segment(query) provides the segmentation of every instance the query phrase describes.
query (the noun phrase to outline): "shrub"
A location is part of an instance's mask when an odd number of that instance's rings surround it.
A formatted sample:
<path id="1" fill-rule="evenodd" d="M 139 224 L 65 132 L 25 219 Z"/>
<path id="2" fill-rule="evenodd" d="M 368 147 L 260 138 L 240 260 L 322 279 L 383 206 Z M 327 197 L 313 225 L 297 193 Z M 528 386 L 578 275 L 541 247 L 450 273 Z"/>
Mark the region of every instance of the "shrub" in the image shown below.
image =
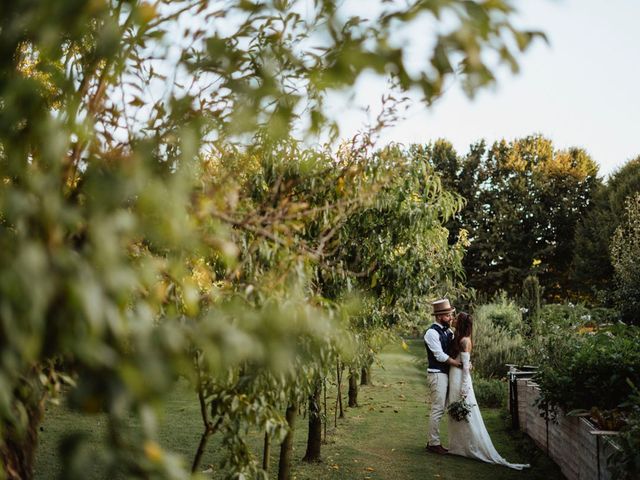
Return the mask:
<path id="1" fill-rule="evenodd" d="M 617 310 L 605 308 L 596 308 L 590 309 L 581 304 L 576 305 L 569 304 L 549 304 L 541 308 L 536 325 L 536 333 L 527 341 L 525 347 L 526 353 L 525 362 L 532 364 L 556 368 L 560 368 L 564 361 L 566 351 L 580 344 L 587 334 L 593 333 L 603 326 L 616 322 L 619 317 Z"/>
<path id="2" fill-rule="evenodd" d="M 577 332 L 591 320 L 586 308 L 569 304 L 549 304 L 541 308 L 536 325 L 535 333 L 525 345 L 525 362 L 535 365 L 541 365 L 560 369 L 567 349 L 572 348 L 583 339 Z"/>
<path id="3" fill-rule="evenodd" d="M 526 325 L 526 331 L 522 332 L 527 336 L 530 336 L 536 333 L 542 302 L 542 296 L 544 289 L 540 284 L 537 276 L 533 275 L 529 275 L 523 282 L 523 289 L 521 299 L 521 303 L 523 307 L 523 319 Z"/>
<path id="4" fill-rule="evenodd" d="M 629 382 L 640 385 L 640 328 L 631 326 L 617 325 L 612 328 L 589 335 L 583 335 L 582 340 L 566 344 L 562 354 L 562 362 L 541 365 L 536 377 L 541 390 L 541 401 L 561 408 L 567 412 L 576 409 L 588 410 L 594 407 L 600 410 L 613 410 L 629 398 L 632 392 Z"/>
<path id="5" fill-rule="evenodd" d="M 496 379 L 485 379 L 477 376 L 474 380 L 474 390 L 478 404 L 481 407 L 501 408 L 506 405 L 506 400 L 508 396 L 508 384 L 504 381 Z"/>
<path id="6" fill-rule="evenodd" d="M 476 316 L 483 316 L 490 320 L 493 325 L 500 328 L 503 328 L 512 333 L 522 333 L 523 324 L 522 313 L 518 305 L 514 302 L 503 295 L 495 301 L 479 307 L 476 312 Z"/>
<path id="7" fill-rule="evenodd" d="M 476 311 L 474 323 L 474 343 L 473 358 L 474 372 L 485 378 L 501 378 L 506 375 L 508 368 L 506 364 L 519 362 L 524 358 L 523 339 L 519 332 L 522 326 L 522 318 L 519 308 L 512 302 L 503 300 L 499 303 L 493 303 L 480 306 Z"/>
<path id="8" fill-rule="evenodd" d="M 544 335 L 550 328 L 561 329 L 575 328 L 589 323 L 593 323 L 591 312 L 588 308 L 580 304 L 576 305 L 570 303 L 565 304 L 548 304 L 542 307 L 539 318 L 540 324 L 539 334 Z"/>
<path id="9" fill-rule="evenodd" d="M 620 448 L 611 455 L 608 459 L 608 464 L 614 480 L 631 480 L 640 478 L 640 391 L 637 387 L 633 386 L 633 393 L 627 403 L 628 411 L 626 418 L 626 426 L 621 430 L 620 434 L 616 439 L 616 443 Z"/>
<path id="10" fill-rule="evenodd" d="M 581 304 L 565 303 L 567 304 L 549 304 L 542 307 L 539 317 L 540 325 L 540 334 L 544 335 L 546 330 L 550 327 L 558 329 L 572 329 L 577 330 L 583 327 L 595 327 L 618 322 L 620 318 L 620 313 L 617 309 L 603 307 L 589 308 Z"/>
<path id="11" fill-rule="evenodd" d="M 620 321 L 620 312 L 616 309 L 600 307 L 590 309 L 589 314 L 590 318 L 595 324 L 600 325 L 614 323 Z"/>

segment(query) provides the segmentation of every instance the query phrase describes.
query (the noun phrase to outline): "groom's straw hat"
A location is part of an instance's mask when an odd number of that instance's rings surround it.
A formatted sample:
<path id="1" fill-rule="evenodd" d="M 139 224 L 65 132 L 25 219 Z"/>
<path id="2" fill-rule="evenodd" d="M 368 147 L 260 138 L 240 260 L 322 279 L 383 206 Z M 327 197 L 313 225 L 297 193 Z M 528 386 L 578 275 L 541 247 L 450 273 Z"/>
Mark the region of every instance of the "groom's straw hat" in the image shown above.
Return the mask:
<path id="1" fill-rule="evenodd" d="M 438 315 L 450 313 L 455 312 L 455 308 L 451 307 L 450 303 L 448 299 L 441 299 L 431 303 L 432 305 L 433 311 L 432 315 L 436 316 Z"/>

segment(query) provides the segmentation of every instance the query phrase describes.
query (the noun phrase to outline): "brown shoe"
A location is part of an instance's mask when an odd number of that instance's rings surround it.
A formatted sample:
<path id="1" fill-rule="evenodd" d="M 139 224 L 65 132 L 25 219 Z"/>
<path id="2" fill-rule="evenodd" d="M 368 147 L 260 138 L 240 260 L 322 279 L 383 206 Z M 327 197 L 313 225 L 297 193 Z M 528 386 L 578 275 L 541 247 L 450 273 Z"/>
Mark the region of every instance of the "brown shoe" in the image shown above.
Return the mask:
<path id="1" fill-rule="evenodd" d="M 434 446 L 430 445 L 429 444 L 426 448 L 427 451 L 433 453 L 441 455 L 444 455 L 449 451 L 440 445 L 436 445 Z"/>

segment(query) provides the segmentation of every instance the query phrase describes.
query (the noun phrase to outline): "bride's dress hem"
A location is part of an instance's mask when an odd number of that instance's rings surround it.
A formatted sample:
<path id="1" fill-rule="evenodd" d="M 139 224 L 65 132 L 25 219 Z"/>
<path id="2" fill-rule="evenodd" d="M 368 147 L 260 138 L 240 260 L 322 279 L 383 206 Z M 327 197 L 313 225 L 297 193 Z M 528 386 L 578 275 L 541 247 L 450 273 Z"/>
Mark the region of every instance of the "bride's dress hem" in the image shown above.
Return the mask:
<path id="1" fill-rule="evenodd" d="M 459 354 L 465 368 L 451 368 L 449 375 L 449 391 L 448 400 L 449 404 L 460 399 L 463 388 L 466 393 L 466 400 L 472 407 L 467 421 L 456 421 L 449 418 L 449 454 L 457 455 L 482 461 L 487 463 L 501 465 L 516 470 L 522 470 L 531 466 L 527 464 L 521 464 L 511 463 L 504 459 L 496 450 L 487 431 L 479 408 L 476 400 L 469 368 L 470 362 L 469 353 L 465 352 Z"/>

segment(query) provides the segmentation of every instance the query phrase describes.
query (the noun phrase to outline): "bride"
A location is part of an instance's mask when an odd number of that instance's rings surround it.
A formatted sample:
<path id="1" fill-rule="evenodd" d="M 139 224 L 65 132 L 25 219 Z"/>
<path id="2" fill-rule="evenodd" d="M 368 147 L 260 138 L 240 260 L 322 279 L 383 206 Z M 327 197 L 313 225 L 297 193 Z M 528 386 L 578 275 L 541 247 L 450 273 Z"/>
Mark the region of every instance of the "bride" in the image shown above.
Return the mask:
<path id="1" fill-rule="evenodd" d="M 469 314 L 461 312 L 456 319 L 455 330 L 455 336 L 453 342 L 451 356 L 462 361 L 463 368 L 451 368 L 449 372 L 449 384 L 448 403 L 450 404 L 464 398 L 467 404 L 472 406 L 467 420 L 457 421 L 452 419 L 449 423 L 449 453 L 480 460 L 489 463 L 499 464 L 517 470 L 528 468 L 529 464 L 513 464 L 506 461 L 495 449 L 484 424 L 474 393 L 470 371 L 470 355 L 472 348 L 473 319 Z"/>

